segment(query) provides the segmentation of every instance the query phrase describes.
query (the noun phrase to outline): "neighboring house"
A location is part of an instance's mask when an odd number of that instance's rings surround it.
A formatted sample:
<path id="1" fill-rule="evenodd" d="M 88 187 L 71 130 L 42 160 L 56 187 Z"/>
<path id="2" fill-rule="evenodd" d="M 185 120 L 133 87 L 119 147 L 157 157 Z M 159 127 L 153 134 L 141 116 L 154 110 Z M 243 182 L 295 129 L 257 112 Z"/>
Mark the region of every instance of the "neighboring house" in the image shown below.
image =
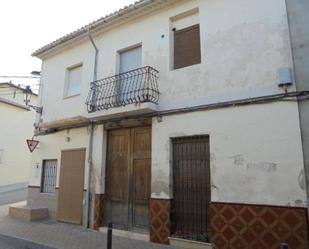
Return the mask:
<path id="1" fill-rule="evenodd" d="M 309 19 L 309 2 L 304 0 L 288 0 L 287 3 L 287 10 L 289 21 L 290 33 L 290 37 L 292 46 L 294 66 L 294 71 L 296 87 L 297 91 L 309 91 L 309 31 L 308 27 Z M 301 178 L 306 179 L 306 184 L 302 184 L 307 187 L 307 203 L 309 203 L 309 100 L 305 101 L 299 101 L 299 107 L 300 123 L 302 135 L 302 139 L 304 158 L 304 162 L 305 168 Z"/>
<path id="2" fill-rule="evenodd" d="M 0 143 L 0 192 L 5 192 L 11 190 L 16 190 L 20 188 L 27 188 L 29 182 L 30 170 L 31 154 L 27 148 L 26 139 L 31 139 L 33 135 L 35 118 L 35 111 L 31 110 L 26 104 L 24 100 L 28 99 L 30 104 L 36 104 L 37 98 L 37 94 L 33 93 L 28 93 L 26 99 L 26 89 L 11 83 L 0 83 Z"/>
<path id="3" fill-rule="evenodd" d="M 303 152 L 299 115 L 298 96 L 307 96 L 309 92 L 297 92 L 292 79 L 293 63 L 285 0 L 208 0 L 143 0 L 96 21 L 49 44 L 34 52 L 33 56 L 42 59 L 42 86 L 38 97 L 44 112 L 37 116 L 37 132 L 40 147 L 34 151 L 32 159 L 32 176 L 29 187 L 28 206 L 47 206 L 53 219 L 98 228 L 107 226 L 107 222 L 113 222 L 114 228 L 149 235 L 152 242 L 169 243 L 169 236 L 204 241 L 210 239 L 217 248 L 279 248 L 281 243 L 288 243 L 291 248 L 308 248 L 308 223 Z"/>

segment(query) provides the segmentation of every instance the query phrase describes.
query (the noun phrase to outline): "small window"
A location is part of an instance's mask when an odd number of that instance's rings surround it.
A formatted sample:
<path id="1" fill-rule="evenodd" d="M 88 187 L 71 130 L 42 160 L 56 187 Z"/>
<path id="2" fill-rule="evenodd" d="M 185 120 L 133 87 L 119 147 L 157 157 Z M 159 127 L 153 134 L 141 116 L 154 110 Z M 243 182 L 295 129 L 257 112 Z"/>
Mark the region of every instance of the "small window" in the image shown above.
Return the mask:
<path id="1" fill-rule="evenodd" d="M 200 36 L 200 28 L 199 24 L 182 29 L 174 31 L 174 69 L 177 69 L 201 63 L 201 59 Z"/>
<path id="2" fill-rule="evenodd" d="M 4 150 L 2 149 L 0 149 L 0 164 L 4 163 L 3 162 L 3 156 Z"/>
<path id="3" fill-rule="evenodd" d="M 44 193 L 55 193 L 56 186 L 57 168 L 57 160 L 44 160 L 43 162 L 42 173 L 42 177 L 41 192 Z"/>
<path id="4" fill-rule="evenodd" d="M 82 65 L 77 66 L 72 68 L 69 68 L 67 74 L 67 89 L 66 96 L 68 97 L 80 94 L 81 92 L 82 73 Z"/>

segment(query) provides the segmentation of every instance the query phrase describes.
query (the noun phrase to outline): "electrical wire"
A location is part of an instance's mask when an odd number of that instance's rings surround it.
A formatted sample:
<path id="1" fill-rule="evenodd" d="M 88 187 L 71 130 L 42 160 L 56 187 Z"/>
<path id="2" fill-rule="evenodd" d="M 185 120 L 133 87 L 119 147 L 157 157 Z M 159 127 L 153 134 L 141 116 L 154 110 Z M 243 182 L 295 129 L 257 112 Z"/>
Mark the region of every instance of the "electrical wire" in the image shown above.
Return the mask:
<path id="1" fill-rule="evenodd" d="M 4 76 L 0 76 L 0 78 L 17 78 L 15 79 L 19 78 L 32 79 L 38 79 L 41 77 L 39 76 L 12 76 L 2 75 Z"/>

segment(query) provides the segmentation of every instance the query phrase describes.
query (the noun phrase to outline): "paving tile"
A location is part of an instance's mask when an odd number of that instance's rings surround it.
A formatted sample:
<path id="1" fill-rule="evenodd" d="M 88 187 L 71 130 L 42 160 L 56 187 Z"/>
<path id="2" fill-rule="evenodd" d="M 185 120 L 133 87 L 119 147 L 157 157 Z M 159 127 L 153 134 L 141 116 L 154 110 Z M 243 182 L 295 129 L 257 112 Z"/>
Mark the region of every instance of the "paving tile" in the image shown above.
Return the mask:
<path id="1" fill-rule="evenodd" d="M 7 206 L 0 206 L 0 249 L 5 248 L 1 243 L 5 243 L 8 249 L 10 249 L 12 241 L 4 240 L 1 241 L 1 236 L 8 236 L 17 238 L 58 249 L 102 249 L 106 248 L 107 241 L 106 238 L 106 234 L 86 229 L 80 226 L 54 222 L 28 222 L 15 220 L 7 216 L 8 208 Z M 113 249 L 176 249 L 176 247 L 154 244 L 144 241 L 135 240 L 113 236 Z M 21 247 L 24 245 L 19 244 L 20 248 L 15 245 L 17 249 L 25 249 L 28 247 Z M 33 248 L 29 247 L 29 249 L 42 249 L 46 247 L 41 247 Z M 25 241 L 16 240 L 16 243 L 26 243 Z M 37 244 L 32 244 L 33 246 Z"/>

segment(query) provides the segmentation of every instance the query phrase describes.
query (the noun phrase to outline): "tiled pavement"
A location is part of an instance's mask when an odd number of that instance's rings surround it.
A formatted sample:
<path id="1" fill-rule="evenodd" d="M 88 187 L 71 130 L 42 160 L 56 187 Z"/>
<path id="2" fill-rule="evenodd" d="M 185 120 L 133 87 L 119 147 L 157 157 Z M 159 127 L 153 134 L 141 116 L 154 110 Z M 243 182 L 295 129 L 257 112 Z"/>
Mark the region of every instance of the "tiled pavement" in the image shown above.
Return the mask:
<path id="1" fill-rule="evenodd" d="M 15 220 L 7 216 L 8 206 L 0 206 L 0 235 L 3 235 L 22 239 L 51 247 L 62 249 L 102 249 L 106 248 L 106 234 L 85 229 L 79 226 L 70 225 L 61 223 L 51 222 L 24 222 Z M 113 239 L 113 249 L 177 249 L 174 247 L 154 244 L 147 242 L 128 239 L 114 236 Z"/>

